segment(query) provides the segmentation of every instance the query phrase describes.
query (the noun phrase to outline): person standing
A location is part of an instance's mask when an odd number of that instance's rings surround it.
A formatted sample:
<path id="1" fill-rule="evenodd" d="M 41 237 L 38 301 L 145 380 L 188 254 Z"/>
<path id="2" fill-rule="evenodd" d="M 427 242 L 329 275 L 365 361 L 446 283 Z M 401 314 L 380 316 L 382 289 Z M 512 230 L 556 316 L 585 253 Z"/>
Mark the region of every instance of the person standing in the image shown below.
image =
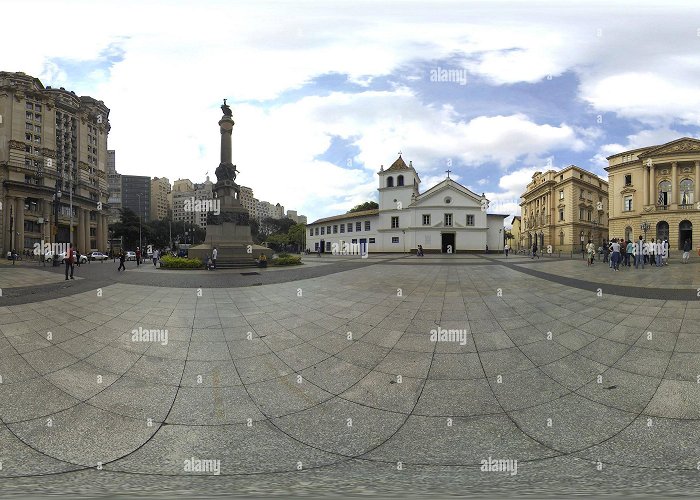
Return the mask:
<path id="1" fill-rule="evenodd" d="M 682 263 L 687 264 L 689 260 L 689 255 L 692 248 L 691 245 L 690 239 L 686 239 L 683 246 L 683 256 Z"/>
<path id="2" fill-rule="evenodd" d="M 655 266 L 656 266 L 656 260 L 655 256 L 656 250 L 656 246 L 654 238 L 652 238 L 650 242 L 648 244 L 648 252 L 650 265 Z"/>
<path id="3" fill-rule="evenodd" d="M 534 242 L 533 241 L 532 251 L 532 255 L 531 259 L 534 259 L 536 255 L 538 259 L 540 258 L 538 254 L 537 255 L 538 249 L 536 238 Z"/>
<path id="4" fill-rule="evenodd" d="M 612 253 L 611 260 L 614 271 L 619 271 L 619 266 L 621 255 L 620 251 L 621 251 L 620 243 L 618 243 L 617 239 L 613 239 L 611 245 Z"/>
<path id="5" fill-rule="evenodd" d="M 215 246 L 212 252 L 212 263 L 213 269 L 216 269 L 216 265 L 218 253 L 218 251 L 216 247 Z"/>
<path id="6" fill-rule="evenodd" d="M 81 255 L 78 249 L 76 249 L 76 263 L 77 267 L 80 267 L 81 265 Z"/>
<path id="7" fill-rule="evenodd" d="M 64 257 L 65 267 L 65 280 L 69 280 L 69 269 L 70 271 L 70 279 L 74 279 L 74 260 L 72 244 L 69 243 L 65 258 Z"/>
<path id="8" fill-rule="evenodd" d="M 663 249 L 663 244 L 662 240 L 658 239 L 657 239 L 655 247 L 655 253 L 656 265 L 657 267 L 661 267 L 662 263 Z"/>
<path id="9" fill-rule="evenodd" d="M 154 250 L 152 255 L 153 265 L 156 267 L 159 256 L 159 252 L 156 248 L 156 250 Z"/>
<path id="10" fill-rule="evenodd" d="M 139 248 L 138 246 L 135 252 L 136 257 L 137 267 L 140 266 L 141 254 L 140 246 Z"/>
<path id="11" fill-rule="evenodd" d="M 504 245 L 504 250 L 506 258 L 508 257 L 509 252 L 510 248 L 509 244 L 506 243 L 505 247 Z"/>
<path id="12" fill-rule="evenodd" d="M 668 265 L 669 251 L 669 246 L 667 238 L 665 238 L 662 243 L 662 265 L 664 266 Z"/>
<path id="13" fill-rule="evenodd" d="M 593 260 L 595 251 L 595 247 L 591 240 L 589 240 L 587 246 L 586 244 L 587 260 L 587 265 L 589 266 L 593 264 Z"/>
<path id="14" fill-rule="evenodd" d="M 605 240 L 603 240 L 602 249 L 603 247 L 603 263 L 608 262 L 609 264 L 609 256 L 610 252 L 609 247 L 609 243 Z"/>
<path id="15" fill-rule="evenodd" d="M 644 269 L 644 261 L 645 245 L 642 237 L 640 234 L 638 241 L 634 246 L 635 260 L 635 269 L 639 269 L 640 260 L 642 265 L 642 269 Z"/>
<path id="16" fill-rule="evenodd" d="M 120 266 L 119 264 L 118 271 L 119 271 L 123 269 L 124 271 L 126 270 L 125 265 L 126 256 L 124 251 L 122 250 L 119 256 Z"/>
<path id="17" fill-rule="evenodd" d="M 627 267 L 631 267 L 631 260 L 633 260 L 634 245 L 630 239 L 627 243 L 626 247 L 626 251 L 625 264 Z"/>

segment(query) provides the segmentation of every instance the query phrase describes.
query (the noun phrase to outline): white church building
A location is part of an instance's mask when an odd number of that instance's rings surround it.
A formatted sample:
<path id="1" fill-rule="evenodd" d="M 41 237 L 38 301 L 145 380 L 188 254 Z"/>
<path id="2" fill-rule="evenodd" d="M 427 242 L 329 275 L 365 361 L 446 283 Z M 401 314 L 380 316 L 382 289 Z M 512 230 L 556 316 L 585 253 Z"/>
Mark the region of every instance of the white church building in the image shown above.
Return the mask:
<path id="1" fill-rule="evenodd" d="M 421 244 L 425 253 L 445 253 L 484 252 L 488 246 L 490 251 L 503 249 L 504 218 L 509 215 L 487 214 L 488 201 L 483 194 L 478 195 L 448 177 L 422 194 L 419 189 L 420 179 L 411 162 L 407 165 L 399 154 L 398 159 L 385 171 L 382 166 L 379 172 L 379 208 L 319 219 L 307 225 L 307 248 L 314 252 L 335 253 L 345 253 L 350 249 L 361 248 L 361 253 L 410 252 L 414 253 Z"/>

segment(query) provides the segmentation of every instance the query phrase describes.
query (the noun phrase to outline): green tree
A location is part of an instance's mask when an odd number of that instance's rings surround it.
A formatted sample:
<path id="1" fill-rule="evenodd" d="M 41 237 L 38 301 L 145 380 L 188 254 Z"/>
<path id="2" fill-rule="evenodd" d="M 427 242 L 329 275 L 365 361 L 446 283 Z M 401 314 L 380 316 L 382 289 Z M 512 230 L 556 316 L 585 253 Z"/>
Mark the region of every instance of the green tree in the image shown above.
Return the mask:
<path id="1" fill-rule="evenodd" d="M 139 216 L 129 208 L 120 209 L 121 220 L 118 222 L 111 225 L 114 238 L 124 237 L 124 249 L 132 249 L 138 246 L 139 236 Z M 143 223 L 141 226 L 143 234 Z"/>
<path id="2" fill-rule="evenodd" d="M 293 225 L 288 232 L 288 237 L 289 243 L 295 245 L 298 249 L 302 249 L 303 244 L 306 231 L 306 225 L 301 223 Z"/>
<path id="3" fill-rule="evenodd" d="M 348 211 L 347 213 L 352 213 L 357 212 L 374 209 L 378 209 L 379 207 L 378 203 L 373 201 L 367 201 L 367 202 L 357 205 Z"/>

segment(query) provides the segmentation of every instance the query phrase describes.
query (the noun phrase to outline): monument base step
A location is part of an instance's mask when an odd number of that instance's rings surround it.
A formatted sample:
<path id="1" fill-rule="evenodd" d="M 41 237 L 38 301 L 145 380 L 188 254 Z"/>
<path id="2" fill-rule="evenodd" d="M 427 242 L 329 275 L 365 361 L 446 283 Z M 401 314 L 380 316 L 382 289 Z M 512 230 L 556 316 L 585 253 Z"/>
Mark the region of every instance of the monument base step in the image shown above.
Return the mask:
<path id="1" fill-rule="evenodd" d="M 218 269 L 227 269 L 250 268 L 258 268 L 257 264 L 254 259 L 242 259 L 224 260 L 218 259 L 216 264 Z"/>

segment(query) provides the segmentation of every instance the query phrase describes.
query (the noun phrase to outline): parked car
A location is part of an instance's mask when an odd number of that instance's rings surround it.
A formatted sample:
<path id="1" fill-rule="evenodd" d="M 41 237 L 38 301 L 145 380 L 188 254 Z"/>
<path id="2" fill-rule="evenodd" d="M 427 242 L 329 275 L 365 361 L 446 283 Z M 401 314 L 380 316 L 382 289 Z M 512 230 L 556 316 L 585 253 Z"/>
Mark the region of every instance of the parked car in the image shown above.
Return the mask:
<path id="1" fill-rule="evenodd" d="M 106 260 L 110 257 L 103 253 L 98 251 L 93 251 L 95 252 L 91 252 L 88 256 L 89 260 L 95 260 L 93 261 L 99 260 L 101 261 Z"/>
<path id="2" fill-rule="evenodd" d="M 136 253 L 133 251 L 127 251 L 125 256 L 125 260 L 128 261 L 136 261 Z"/>

